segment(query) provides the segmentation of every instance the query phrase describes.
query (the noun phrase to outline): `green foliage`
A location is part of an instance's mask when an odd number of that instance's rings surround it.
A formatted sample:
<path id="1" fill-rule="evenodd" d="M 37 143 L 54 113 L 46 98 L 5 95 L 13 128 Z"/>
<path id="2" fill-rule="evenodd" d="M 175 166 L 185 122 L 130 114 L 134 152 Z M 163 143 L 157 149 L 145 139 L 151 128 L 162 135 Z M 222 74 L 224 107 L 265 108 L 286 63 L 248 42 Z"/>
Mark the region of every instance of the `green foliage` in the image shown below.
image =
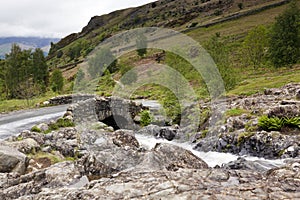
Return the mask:
<path id="1" fill-rule="evenodd" d="M 42 49 L 36 49 L 32 54 L 31 50 L 23 50 L 17 45 L 13 43 L 10 53 L 6 55 L 6 60 L 1 62 L 0 85 L 0 89 L 2 89 L 7 99 L 16 98 L 25 99 L 29 101 L 29 99 L 40 94 L 41 93 L 45 93 L 48 84 L 48 80 L 49 74 L 48 69 Z"/>
<path id="2" fill-rule="evenodd" d="M 50 80 L 51 89 L 55 92 L 61 92 L 63 89 L 64 83 L 64 79 L 62 75 L 62 73 L 59 69 L 55 69 L 53 72 L 51 77 Z"/>
<path id="3" fill-rule="evenodd" d="M 268 44 L 267 29 L 263 26 L 257 26 L 257 27 L 251 30 L 247 35 L 243 43 L 242 50 L 243 55 L 243 60 L 246 64 L 254 67 L 255 68 L 261 66 L 266 57 L 266 51 Z"/>
<path id="4" fill-rule="evenodd" d="M 73 127 L 75 126 L 74 122 L 66 118 L 59 118 L 56 123 L 56 124 L 59 128 L 66 127 Z"/>
<path id="5" fill-rule="evenodd" d="M 151 111 L 145 110 L 140 113 L 141 118 L 140 122 L 141 126 L 148 126 L 153 121 L 153 117 L 150 112 Z"/>
<path id="6" fill-rule="evenodd" d="M 40 133 L 41 131 L 41 129 L 36 126 L 33 126 L 31 129 L 32 132 L 36 132 Z"/>
<path id="7" fill-rule="evenodd" d="M 282 129 L 284 127 L 295 127 L 300 128 L 300 117 L 288 118 L 283 118 L 273 117 L 269 118 L 268 116 L 263 116 L 259 118 L 258 126 L 259 125 L 263 130 L 270 131 L 278 131 Z"/>
<path id="8" fill-rule="evenodd" d="M 73 60 L 79 58 L 81 54 L 82 47 L 81 43 L 79 43 L 69 49 L 67 53 L 67 54 L 70 58 L 70 60 Z"/>
<path id="9" fill-rule="evenodd" d="M 110 73 L 113 73 L 117 71 L 118 70 L 117 61 L 117 60 L 110 50 L 111 49 L 105 48 L 104 48 L 97 50 L 97 51 L 93 57 L 89 59 L 88 65 L 89 63 L 88 71 L 90 76 L 94 78 L 99 77 L 97 76 L 102 76 L 106 68 L 107 69 L 108 69 Z"/>
<path id="10" fill-rule="evenodd" d="M 206 49 L 210 55 L 212 57 L 218 68 L 223 80 L 225 88 L 227 91 L 233 89 L 236 85 L 238 81 L 237 75 L 235 71 L 232 66 L 232 64 L 229 58 L 229 52 L 228 48 L 225 44 L 225 42 L 221 40 L 221 38 L 216 35 L 212 37 L 211 37 L 209 41 L 205 44 Z M 213 81 L 212 80 L 211 85 L 213 85 Z"/>
<path id="11" fill-rule="evenodd" d="M 226 116 L 231 117 L 235 116 L 239 116 L 243 114 L 247 113 L 249 112 L 243 109 L 235 108 L 231 109 L 226 111 Z"/>
<path id="12" fill-rule="evenodd" d="M 168 90 L 166 90 L 165 93 L 165 95 L 160 102 L 163 106 L 167 116 L 168 117 L 171 119 L 173 124 L 179 124 L 181 120 L 181 107 L 179 102 L 175 95 Z"/>
<path id="13" fill-rule="evenodd" d="M 96 91 L 102 96 L 111 96 L 111 92 L 113 91 L 113 87 L 114 88 L 116 83 L 109 72 L 110 71 L 106 71 L 106 73 L 99 79 L 99 83 L 97 88 Z"/>
<path id="14" fill-rule="evenodd" d="M 270 57 L 275 67 L 290 66 L 296 63 L 300 58 L 300 10 L 297 6 L 296 1 L 293 1 L 287 10 L 277 18 L 275 23 L 272 29 L 270 41 L 270 47 L 269 51 L 270 53 Z"/>
<path id="15" fill-rule="evenodd" d="M 41 85 L 41 86 L 45 86 L 43 88 L 44 91 L 42 92 L 45 92 L 49 82 L 49 73 L 48 66 L 45 59 L 44 54 L 42 50 L 38 48 L 38 49 L 35 50 L 32 56 L 33 66 L 32 71 L 34 82 Z"/>
<path id="16" fill-rule="evenodd" d="M 240 134 L 239 133 L 237 140 L 238 144 L 237 142 L 237 146 L 239 146 L 245 141 L 249 138 L 253 136 L 254 134 L 255 136 L 255 132 L 245 132 Z"/>
<path id="17" fill-rule="evenodd" d="M 74 127 L 75 126 L 74 122 L 66 118 L 60 118 L 54 123 L 49 124 L 49 126 L 48 130 L 43 133 L 47 134 L 51 132 L 51 131 L 58 130 L 60 128 L 70 127 Z"/>
<path id="18" fill-rule="evenodd" d="M 56 58 L 61 58 L 63 56 L 63 52 L 64 51 L 60 50 L 58 51 L 56 56 L 58 57 Z"/>

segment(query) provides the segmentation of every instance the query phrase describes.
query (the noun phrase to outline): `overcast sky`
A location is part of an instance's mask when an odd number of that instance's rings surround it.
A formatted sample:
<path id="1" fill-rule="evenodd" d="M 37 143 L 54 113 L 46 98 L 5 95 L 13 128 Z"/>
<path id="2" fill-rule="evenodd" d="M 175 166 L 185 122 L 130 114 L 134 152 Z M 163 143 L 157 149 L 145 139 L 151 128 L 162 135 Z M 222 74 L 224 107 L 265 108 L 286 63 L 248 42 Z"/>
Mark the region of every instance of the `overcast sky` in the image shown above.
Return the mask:
<path id="1" fill-rule="evenodd" d="M 1 2 L 0 11 L 0 37 L 13 36 L 30 36 L 53 37 L 63 37 L 75 32 L 80 32 L 83 27 L 88 23 L 92 16 L 106 14 L 118 9 L 139 6 L 156 0 L 6 0 Z"/>

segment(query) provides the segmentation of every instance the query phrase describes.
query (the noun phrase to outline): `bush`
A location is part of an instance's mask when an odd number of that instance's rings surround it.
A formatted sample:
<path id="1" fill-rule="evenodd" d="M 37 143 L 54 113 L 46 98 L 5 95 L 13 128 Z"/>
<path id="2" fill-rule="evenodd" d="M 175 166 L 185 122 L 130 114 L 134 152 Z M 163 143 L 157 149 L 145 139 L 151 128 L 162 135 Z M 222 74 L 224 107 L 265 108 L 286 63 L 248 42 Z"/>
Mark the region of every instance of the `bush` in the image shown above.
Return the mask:
<path id="1" fill-rule="evenodd" d="M 41 131 L 41 129 L 36 126 L 33 126 L 31 129 L 32 132 L 36 132 L 40 133 Z"/>
<path id="2" fill-rule="evenodd" d="M 141 119 L 140 124 L 143 126 L 148 126 L 153 120 L 153 118 L 150 112 L 151 111 L 145 110 L 141 112 Z"/>
<path id="3" fill-rule="evenodd" d="M 71 120 L 64 118 L 59 118 L 56 123 L 57 126 L 61 128 L 66 127 L 71 127 L 75 126 L 74 122 L 71 121 Z"/>

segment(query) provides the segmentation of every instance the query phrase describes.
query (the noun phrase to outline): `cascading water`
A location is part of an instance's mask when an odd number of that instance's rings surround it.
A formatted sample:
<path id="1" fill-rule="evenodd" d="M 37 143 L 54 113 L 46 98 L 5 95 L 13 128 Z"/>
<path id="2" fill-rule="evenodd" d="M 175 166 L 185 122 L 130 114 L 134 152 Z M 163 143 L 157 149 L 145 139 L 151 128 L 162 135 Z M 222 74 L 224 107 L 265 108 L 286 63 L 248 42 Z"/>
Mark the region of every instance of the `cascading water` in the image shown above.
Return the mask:
<path id="1" fill-rule="evenodd" d="M 211 152 L 205 152 L 194 150 L 192 145 L 188 142 L 182 142 L 174 140 L 170 141 L 160 138 L 156 138 L 151 135 L 136 134 L 135 136 L 139 142 L 141 146 L 147 149 L 152 149 L 158 143 L 169 143 L 183 148 L 190 151 L 195 155 L 205 161 L 210 167 L 221 166 L 222 164 L 237 160 L 241 156 L 235 155 L 229 153 Z M 249 161 L 254 161 L 257 166 L 258 164 L 260 168 L 267 170 L 276 167 L 282 166 L 284 163 L 283 159 L 272 160 L 268 160 L 263 158 L 254 157 L 250 156 L 244 156 L 242 157 Z M 157 111 L 162 108 L 158 101 L 152 100 L 136 100 L 136 102 L 141 103 L 145 106 L 149 107 L 150 109 L 156 111 L 152 114 L 159 113 Z"/>

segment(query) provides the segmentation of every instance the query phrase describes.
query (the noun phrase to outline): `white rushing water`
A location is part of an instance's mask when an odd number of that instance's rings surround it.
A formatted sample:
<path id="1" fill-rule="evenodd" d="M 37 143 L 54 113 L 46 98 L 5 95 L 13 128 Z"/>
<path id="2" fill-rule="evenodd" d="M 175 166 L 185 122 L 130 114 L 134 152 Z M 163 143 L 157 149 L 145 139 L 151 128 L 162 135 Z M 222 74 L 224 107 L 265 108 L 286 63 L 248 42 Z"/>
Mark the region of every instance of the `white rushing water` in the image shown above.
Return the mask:
<path id="1" fill-rule="evenodd" d="M 239 156 L 228 153 L 212 152 L 205 152 L 197 151 L 193 149 L 192 145 L 186 142 L 184 143 L 180 143 L 163 139 L 159 139 L 152 137 L 154 136 L 149 136 L 138 134 L 135 135 L 141 146 L 145 147 L 147 149 L 153 149 L 157 142 L 158 143 L 167 143 L 182 147 L 183 148 L 187 150 L 189 150 L 195 155 L 200 158 L 207 163 L 210 167 L 214 167 L 217 165 L 221 166 L 223 163 L 227 163 L 231 161 L 236 161 Z M 268 169 L 281 166 L 284 164 L 284 160 L 280 159 L 274 160 L 269 160 L 262 158 L 247 156 L 243 156 L 246 160 L 253 161 L 257 162 L 256 163 L 261 165 L 261 167 Z"/>

